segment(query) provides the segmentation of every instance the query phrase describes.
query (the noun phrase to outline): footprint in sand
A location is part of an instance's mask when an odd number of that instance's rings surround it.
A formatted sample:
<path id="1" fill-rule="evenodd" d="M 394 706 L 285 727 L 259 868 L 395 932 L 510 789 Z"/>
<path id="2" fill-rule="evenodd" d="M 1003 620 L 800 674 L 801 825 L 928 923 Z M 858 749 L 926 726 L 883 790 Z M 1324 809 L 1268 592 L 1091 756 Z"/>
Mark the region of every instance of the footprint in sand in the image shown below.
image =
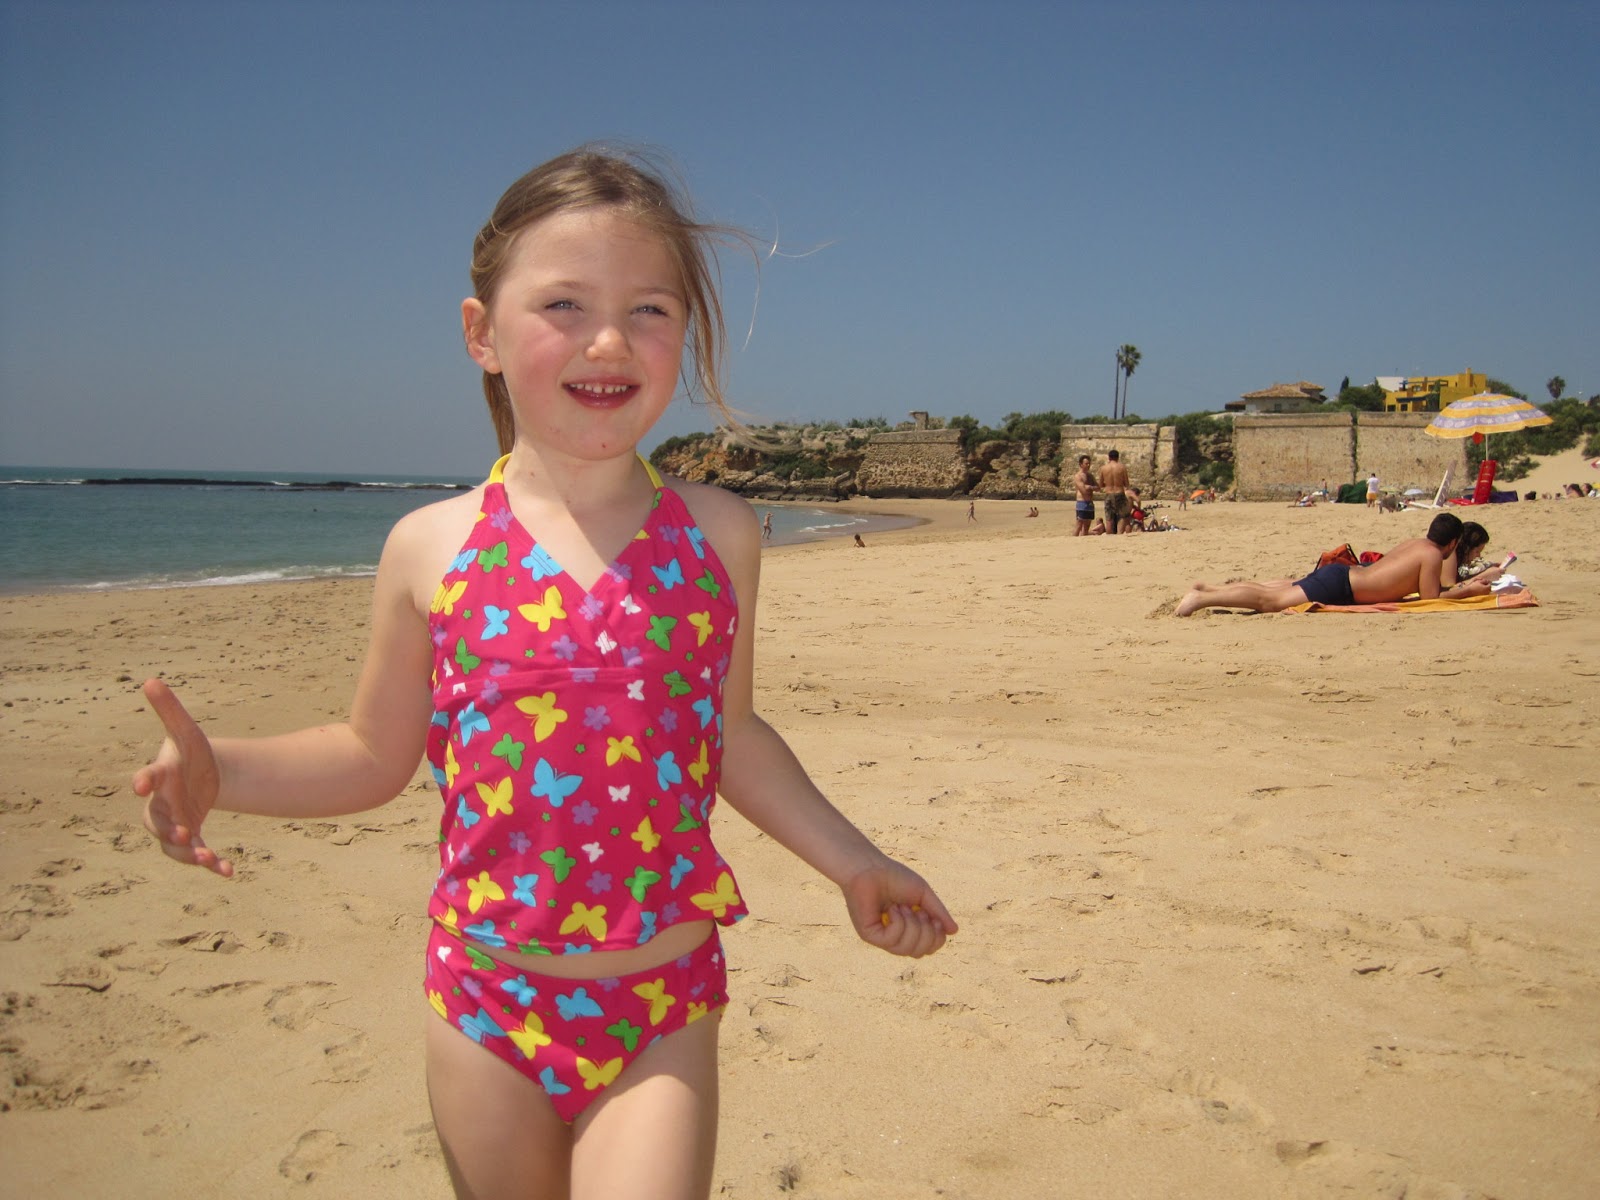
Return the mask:
<path id="1" fill-rule="evenodd" d="M 317 1129 L 301 1134 L 291 1151 L 279 1162 L 279 1174 L 295 1183 L 304 1184 L 312 1182 L 345 1155 L 351 1147 L 330 1130 Z"/>

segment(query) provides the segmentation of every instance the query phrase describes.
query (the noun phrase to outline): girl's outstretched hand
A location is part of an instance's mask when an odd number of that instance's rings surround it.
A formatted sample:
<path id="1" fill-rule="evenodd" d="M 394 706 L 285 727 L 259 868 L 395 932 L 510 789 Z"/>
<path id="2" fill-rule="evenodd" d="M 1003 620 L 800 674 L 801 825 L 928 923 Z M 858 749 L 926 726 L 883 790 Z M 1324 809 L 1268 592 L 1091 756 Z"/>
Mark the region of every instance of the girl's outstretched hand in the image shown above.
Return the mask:
<path id="1" fill-rule="evenodd" d="M 958 926 L 938 897 L 921 877 L 897 861 L 885 858 L 880 865 L 864 869 L 842 886 L 850 917 L 861 939 L 898 956 L 921 957 L 938 951 Z"/>
<path id="2" fill-rule="evenodd" d="M 166 683 L 152 678 L 144 683 L 142 691 L 165 727 L 167 736 L 155 760 L 134 774 L 133 791 L 146 799 L 144 825 L 158 840 L 164 853 L 180 862 L 202 866 L 224 877 L 233 875 L 233 864 L 207 847 L 201 835 L 201 825 L 217 800 L 219 781 L 217 764 L 209 740 Z"/>

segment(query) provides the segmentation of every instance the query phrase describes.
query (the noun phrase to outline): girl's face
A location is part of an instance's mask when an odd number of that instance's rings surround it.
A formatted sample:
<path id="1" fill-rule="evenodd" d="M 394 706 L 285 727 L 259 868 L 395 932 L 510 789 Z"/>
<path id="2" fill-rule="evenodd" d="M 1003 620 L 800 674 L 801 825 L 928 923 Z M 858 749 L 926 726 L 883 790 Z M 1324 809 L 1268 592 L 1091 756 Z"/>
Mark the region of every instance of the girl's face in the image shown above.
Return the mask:
<path id="1" fill-rule="evenodd" d="M 499 286 L 487 305 L 473 298 L 463 302 L 463 321 L 469 354 L 488 372 L 501 374 L 511 399 L 518 437 L 587 461 L 631 454 L 671 401 L 678 382 L 688 316 L 680 275 L 659 237 L 611 209 L 587 209 L 548 216 L 518 235 Z"/>

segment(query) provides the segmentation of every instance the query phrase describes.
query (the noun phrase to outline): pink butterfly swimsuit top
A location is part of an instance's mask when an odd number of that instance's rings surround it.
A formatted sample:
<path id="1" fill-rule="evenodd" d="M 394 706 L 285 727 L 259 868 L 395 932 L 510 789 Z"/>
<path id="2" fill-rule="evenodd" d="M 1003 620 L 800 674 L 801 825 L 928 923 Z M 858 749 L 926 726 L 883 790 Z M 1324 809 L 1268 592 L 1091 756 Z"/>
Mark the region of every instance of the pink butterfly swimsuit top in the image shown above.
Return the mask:
<path id="1" fill-rule="evenodd" d="M 502 458 L 489 477 L 478 522 L 437 589 L 428 619 L 434 648 L 433 704 L 426 756 L 443 794 L 439 877 L 429 905 L 430 917 L 453 932 L 496 949 L 557 954 L 636 947 L 672 924 L 709 917 L 729 925 L 747 914 L 730 869 L 711 843 L 709 821 L 720 776 L 723 690 L 739 612 L 728 574 L 681 500 L 646 463 L 657 491 L 647 522 L 590 590 L 576 583 L 518 523 L 505 499 Z"/>

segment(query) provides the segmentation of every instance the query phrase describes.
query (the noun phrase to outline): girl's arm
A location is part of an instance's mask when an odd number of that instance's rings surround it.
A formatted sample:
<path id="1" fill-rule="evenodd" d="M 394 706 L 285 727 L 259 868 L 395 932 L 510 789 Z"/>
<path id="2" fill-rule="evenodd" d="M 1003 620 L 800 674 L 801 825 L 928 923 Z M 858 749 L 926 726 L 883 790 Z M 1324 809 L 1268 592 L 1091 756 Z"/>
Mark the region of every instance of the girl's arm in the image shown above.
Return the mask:
<path id="1" fill-rule="evenodd" d="M 418 584 L 427 578 L 429 534 L 439 517 L 424 510 L 399 522 L 386 543 L 375 583 L 371 638 L 348 721 L 271 737 L 209 740 L 165 682 L 148 680 L 143 689 L 168 734 L 155 760 L 134 774 L 133 791 L 147 799 L 144 822 L 169 857 L 231 876 L 232 864 L 205 845 L 200 827 L 212 808 L 280 817 L 330 817 L 378 807 L 397 795 L 411 778 L 422 755 L 432 709 L 430 683 L 433 656 Z"/>
<path id="2" fill-rule="evenodd" d="M 687 498 L 730 575 L 739 604 L 739 625 L 723 696 L 724 744 L 720 793 L 725 800 L 755 825 L 841 888 L 854 928 L 863 939 L 893 953 L 919 957 L 936 951 L 958 927 L 940 899 L 918 874 L 883 853 L 819 791 L 782 737 L 755 712 L 753 704 L 753 646 L 760 557 L 760 528 L 753 510 L 737 497 L 710 489 L 695 489 Z"/>

